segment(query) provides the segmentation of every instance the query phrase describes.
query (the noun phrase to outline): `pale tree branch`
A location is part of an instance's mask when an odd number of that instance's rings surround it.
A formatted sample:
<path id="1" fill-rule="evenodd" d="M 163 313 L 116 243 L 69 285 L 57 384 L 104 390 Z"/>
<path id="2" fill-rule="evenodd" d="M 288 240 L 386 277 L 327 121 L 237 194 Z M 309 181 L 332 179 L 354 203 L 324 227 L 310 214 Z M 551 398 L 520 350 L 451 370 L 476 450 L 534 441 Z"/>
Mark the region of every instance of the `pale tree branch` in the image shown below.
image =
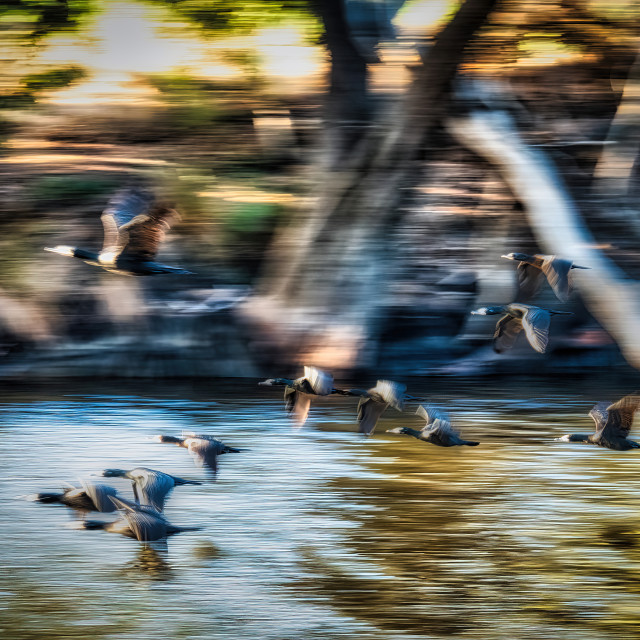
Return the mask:
<path id="1" fill-rule="evenodd" d="M 495 166 L 515 196 L 523 205 L 532 230 L 543 252 L 567 257 L 591 269 L 575 273 L 575 281 L 587 308 L 616 341 L 627 361 L 636 368 L 640 368 L 640 287 L 637 282 L 626 278 L 625 274 L 597 248 L 598 244 L 583 223 L 575 204 L 559 178 L 554 167 L 541 150 L 530 147 L 523 140 L 510 115 L 505 111 L 483 111 L 471 111 L 468 116 L 450 119 L 448 125 L 451 132 L 463 145 Z"/>

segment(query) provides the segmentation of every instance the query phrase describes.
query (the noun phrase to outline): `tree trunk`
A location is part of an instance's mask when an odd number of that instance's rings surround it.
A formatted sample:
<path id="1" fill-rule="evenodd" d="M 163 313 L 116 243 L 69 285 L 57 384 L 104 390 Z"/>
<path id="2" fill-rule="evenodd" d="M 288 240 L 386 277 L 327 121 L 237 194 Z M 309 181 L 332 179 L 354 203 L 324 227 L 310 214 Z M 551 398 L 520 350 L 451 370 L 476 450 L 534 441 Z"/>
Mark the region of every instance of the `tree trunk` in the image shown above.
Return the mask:
<path id="1" fill-rule="evenodd" d="M 422 57 L 423 62 L 402 104 L 366 136 L 338 166 L 330 166 L 323 172 L 318 195 L 309 213 L 300 215 L 292 227 L 281 232 L 256 295 L 241 310 L 245 318 L 258 325 L 258 331 L 291 362 L 303 361 L 340 369 L 371 365 L 375 354 L 376 334 L 387 285 L 393 273 L 390 235 L 398 219 L 401 200 L 417 178 L 417 154 L 429 146 L 429 134 L 444 115 L 446 99 L 466 46 L 498 0 L 467 0 Z"/>

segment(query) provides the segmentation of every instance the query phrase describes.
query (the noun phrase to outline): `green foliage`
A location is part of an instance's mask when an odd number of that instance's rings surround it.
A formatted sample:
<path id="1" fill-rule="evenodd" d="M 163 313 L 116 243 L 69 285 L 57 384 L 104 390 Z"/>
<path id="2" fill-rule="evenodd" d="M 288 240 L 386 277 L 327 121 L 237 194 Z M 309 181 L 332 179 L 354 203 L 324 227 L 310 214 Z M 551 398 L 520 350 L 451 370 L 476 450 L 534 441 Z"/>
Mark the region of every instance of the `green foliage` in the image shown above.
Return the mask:
<path id="1" fill-rule="evenodd" d="M 38 94 L 49 89 L 58 89 L 69 85 L 85 77 L 87 72 L 82 68 L 76 65 L 69 66 L 50 70 L 38 73 L 30 74 L 20 80 L 21 89 L 5 94 L 0 94 L 0 109 L 16 109 L 28 107 L 36 103 Z"/>
<path id="2" fill-rule="evenodd" d="M 249 32 L 258 27 L 266 26 L 280 21 L 285 17 L 289 18 L 297 16 L 311 14 L 310 2 L 306 0 L 285 0 L 281 1 L 269 0 L 217 0 L 213 3 L 209 0 L 156 0 L 164 4 L 168 4 L 184 16 L 208 30 L 218 31 Z"/>
<path id="3" fill-rule="evenodd" d="M 66 67 L 27 75 L 20 82 L 28 91 L 33 93 L 49 89 L 56 89 L 65 87 L 85 77 L 87 72 L 81 67 L 74 65 Z"/>
<path id="4" fill-rule="evenodd" d="M 23 22 L 28 22 L 33 26 L 28 35 L 30 39 L 37 40 L 55 31 L 74 29 L 77 25 L 79 19 L 93 10 L 93 0 L 16 0 L 0 2 L 0 16 L 15 16 Z"/>
<path id="5" fill-rule="evenodd" d="M 50 208 L 60 204 L 76 204 L 88 201 L 97 196 L 102 196 L 112 191 L 119 186 L 120 181 L 117 177 L 99 176 L 94 177 L 83 175 L 52 175 L 41 177 L 33 181 L 27 188 L 26 195 L 37 206 Z"/>
<path id="6" fill-rule="evenodd" d="M 242 203 L 233 203 L 228 220 L 225 225 L 228 231 L 239 233 L 261 233 L 270 229 L 281 210 L 280 206 L 272 203 L 254 202 L 246 202 Z"/>

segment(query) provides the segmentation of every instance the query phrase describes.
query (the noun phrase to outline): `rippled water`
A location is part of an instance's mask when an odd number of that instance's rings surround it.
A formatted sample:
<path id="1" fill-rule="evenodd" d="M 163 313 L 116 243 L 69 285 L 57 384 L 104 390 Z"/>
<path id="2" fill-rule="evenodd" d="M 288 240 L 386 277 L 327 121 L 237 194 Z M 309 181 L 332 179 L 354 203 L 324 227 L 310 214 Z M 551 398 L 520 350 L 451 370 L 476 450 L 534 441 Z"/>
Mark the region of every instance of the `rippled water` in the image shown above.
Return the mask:
<path id="1" fill-rule="evenodd" d="M 444 449 L 383 432 L 394 425 L 420 426 L 417 416 L 388 410 L 372 438 L 364 440 L 355 431 L 353 398 L 320 399 L 312 408 L 308 424 L 296 432 L 284 415 L 281 392 L 242 379 L 231 385 L 179 386 L 157 383 L 100 387 L 70 382 L 60 389 L 6 389 L 0 409 L 2 552 L 1 637 L 19 640 L 66 638 L 207 638 L 285 640 L 297 638 L 541 638 L 593 639 L 638 637 L 640 629 L 640 498 L 637 493 L 640 453 L 611 451 L 580 444 L 553 442 L 553 437 L 591 427 L 588 411 L 596 400 L 614 400 L 633 389 L 588 385 L 501 383 L 452 388 L 424 381 L 410 392 L 429 395 L 448 408 L 464 436 L 481 442 L 481 446 Z M 144 465 L 204 483 L 176 488 L 165 508 L 170 522 L 201 529 L 171 537 L 166 552 L 114 534 L 69 528 L 75 517 L 66 507 L 28 502 L 19 496 L 47 490 L 107 467 L 128 468 Z M 217 481 L 211 481 L 183 449 L 149 441 L 155 433 L 178 434 L 184 429 L 214 434 L 229 444 L 250 450 L 222 457 Z M 112 484 L 130 496 L 130 483 L 114 478 Z"/>

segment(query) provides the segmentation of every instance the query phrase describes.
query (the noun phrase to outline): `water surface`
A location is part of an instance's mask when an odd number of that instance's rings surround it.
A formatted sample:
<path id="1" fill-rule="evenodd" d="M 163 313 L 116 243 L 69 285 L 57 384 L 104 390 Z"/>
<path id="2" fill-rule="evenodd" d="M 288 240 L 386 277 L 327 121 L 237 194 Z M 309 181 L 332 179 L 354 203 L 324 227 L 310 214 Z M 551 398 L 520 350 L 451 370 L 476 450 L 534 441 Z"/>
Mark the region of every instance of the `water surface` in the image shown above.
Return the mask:
<path id="1" fill-rule="evenodd" d="M 3 637 L 16 640 L 72 638 L 117 639 L 160 638 L 311 639 L 489 638 L 592 639 L 637 637 L 640 627 L 640 499 L 637 494 L 640 453 L 611 451 L 580 444 L 553 442 L 553 438 L 571 431 L 590 431 L 589 409 L 596 400 L 614 400 L 633 389 L 589 383 L 574 385 L 513 382 L 474 385 L 416 382 L 409 391 L 428 395 L 448 408 L 466 438 L 482 441 L 480 447 L 439 448 L 383 431 L 396 425 L 421 426 L 412 406 L 403 414 L 388 409 L 372 438 L 363 440 L 354 429 L 356 398 L 323 398 L 313 405 L 308 423 L 296 431 L 284 414 L 280 389 L 257 387 L 252 379 L 228 384 L 82 384 L 71 381 L 59 387 L 6 388 L 0 410 L 2 553 L 0 616 Z M 111 533 L 70 528 L 76 518 L 67 507 L 26 502 L 20 496 L 47 490 L 108 467 L 128 469 L 143 465 L 204 483 L 175 489 L 165 510 L 170 522 L 201 529 L 171 537 L 164 551 Z M 209 433 L 248 451 L 222 456 L 216 481 L 194 465 L 186 450 L 149 440 L 156 433 L 179 435 L 183 429 Z M 131 495 L 129 482 L 111 478 L 122 494 Z"/>

